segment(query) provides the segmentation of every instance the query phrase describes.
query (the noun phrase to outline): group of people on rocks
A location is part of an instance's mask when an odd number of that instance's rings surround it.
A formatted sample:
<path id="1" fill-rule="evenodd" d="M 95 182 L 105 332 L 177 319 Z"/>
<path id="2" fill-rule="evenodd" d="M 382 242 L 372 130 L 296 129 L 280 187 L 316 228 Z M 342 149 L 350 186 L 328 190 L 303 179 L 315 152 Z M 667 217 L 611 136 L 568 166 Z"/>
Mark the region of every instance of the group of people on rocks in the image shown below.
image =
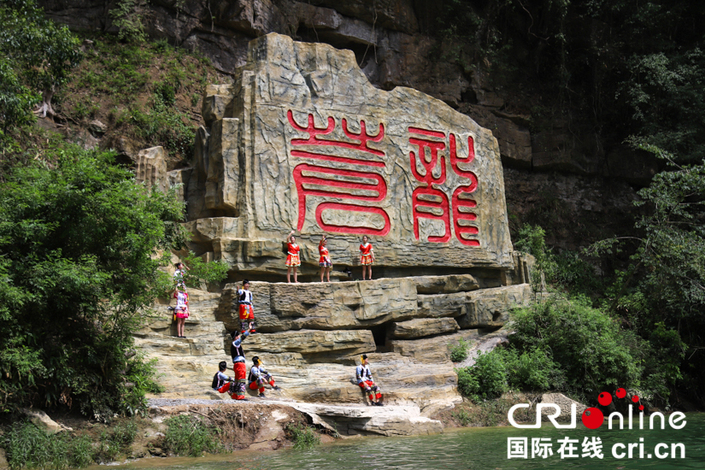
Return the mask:
<path id="1" fill-rule="evenodd" d="M 261 359 L 257 356 L 253 356 L 249 376 L 246 370 L 246 361 L 243 343 L 251 334 L 255 333 L 254 322 L 253 293 L 249 290 L 251 284 L 246 278 L 237 293 L 240 328 L 231 333 L 231 355 L 233 366 L 234 377 L 226 376 L 227 364 L 224 360 L 219 363 L 219 370 L 213 378 L 212 388 L 221 393 L 229 393 L 234 400 L 246 400 L 247 386 L 252 390 L 257 390 L 260 398 L 265 398 L 265 384 L 270 385 L 272 389 L 279 390 L 272 375 L 264 368 Z M 367 355 L 361 355 L 361 363 L 356 369 L 356 381 L 363 391 L 368 395 L 372 405 L 382 406 L 380 389 L 374 382 L 369 368 Z"/>
<path id="2" fill-rule="evenodd" d="M 291 274 L 293 270 L 294 283 L 298 283 L 298 267 L 301 266 L 300 255 L 301 248 L 296 242 L 296 238 L 293 230 L 286 236 L 287 252 L 286 264 L 287 268 L 287 282 L 291 283 Z M 362 279 L 372 279 L 372 265 L 375 261 L 374 251 L 372 245 L 369 241 L 367 235 L 364 235 L 360 247 L 360 263 L 362 267 Z M 327 247 L 327 237 L 322 235 L 318 245 L 319 253 L 320 279 L 323 283 L 325 276 L 326 282 L 330 282 L 330 272 L 332 268 L 332 263 L 329 251 Z"/>
<path id="3" fill-rule="evenodd" d="M 251 334 L 255 333 L 254 324 L 253 295 L 249 289 L 250 284 L 246 278 L 237 293 L 239 308 L 240 328 L 231 333 L 231 355 L 233 366 L 234 377 L 226 376 L 227 365 L 226 361 L 220 361 L 218 370 L 213 379 L 212 388 L 221 393 L 229 393 L 234 400 L 246 400 L 246 389 L 258 390 L 260 398 L 265 398 L 265 384 L 269 384 L 274 390 L 279 390 L 272 376 L 264 369 L 261 359 L 257 356 L 253 357 L 249 375 L 247 377 L 245 353 L 242 344 Z"/>
<path id="4" fill-rule="evenodd" d="M 253 299 L 249 280 L 245 279 L 237 292 L 238 312 L 241 327 L 231 333 L 231 355 L 233 366 L 234 378 L 226 375 L 227 361 L 220 361 L 218 372 L 213 376 L 212 388 L 221 393 L 229 393 L 234 400 L 246 400 L 246 387 L 258 391 L 259 397 L 264 398 L 265 387 L 267 383 L 273 390 L 279 390 L 272 376 L 263 366 L 262 360 L 257 356 L 253 356 L 249 374 L 247 374 L 245 353 L 242 344 L 250 335 L 255 333 Z M 179 261 L 174 274 L 175 290 L 173 296 L 177 301 L 177 305 L 174 309 L 174 317 L 177 327 L 177 337 L 184 338 L 184 324 L 190 313 L 188 302 L 189 297 L 186 291 L 185 278 L 188 268 Z M 372 405 L 382 406 L 380 388 L 373 382 L 367 355 L 361 355 L 360 365 L 356 369 L 356 381 L 363 391 L 367 394 Z M 300 249 L 292 230 L 287 237 L 287 282 L 291 282 L 290 276 L 293 269 L 294 281 L 297 284 L 297 269 L 301 264 L 299 255 Z M 363 236 L 360 248 L 360 263 L 363 268 L 363 280 L 372 278 L 372 265 L 375 260 L 373 248 L 367 236 Z M 331 258 L 327 245 L 327 239 L 324 234 L 319 242 L 319 261 L 321 282 L 330 281 Z"/>

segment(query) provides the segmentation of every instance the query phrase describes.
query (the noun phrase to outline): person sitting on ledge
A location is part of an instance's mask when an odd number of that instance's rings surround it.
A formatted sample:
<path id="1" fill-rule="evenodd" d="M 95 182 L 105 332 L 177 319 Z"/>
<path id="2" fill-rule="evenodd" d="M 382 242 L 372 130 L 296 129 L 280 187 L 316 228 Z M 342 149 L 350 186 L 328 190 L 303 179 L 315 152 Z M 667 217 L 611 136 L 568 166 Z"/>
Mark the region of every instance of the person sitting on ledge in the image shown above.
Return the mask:
<path id="1" fill-rule="evenodd" d="M 253 359 L 253 365 L 250 370 L 249 379 L 249 388 L 252 390 L 259 390 L 259 398 L 265 398 L 264 391 L 264 384 L 267 383 L 275 390 L 279 390 L 279 387 L 275 385 L 275 382 L 273 378 L 262 366 L 262 362 L 258 356 L 254 356 Z"/>
<path id="2" fill-rule="evenodd" d="M 229 391 L 231 382 L 233 382 L 233 379 L 225 374 L 225 372 L 227 369 L 227 362 L 222 360 L 219 364 L 219 371 L 214 375 L 212 385 L 213 390 L 215 390 L 221 393 L 225 393 Z"/>
<path id="3" fill-rule="evenodd" d="M 372 406 L 383 406 L 380 400 L 382 396 L 379 386 L 374 383 L 369 367 L 368 355 L 364 354 L 361 357 L 361 364 L 356 367 L 356 379 L 358 384 L 369 397 Z"/>

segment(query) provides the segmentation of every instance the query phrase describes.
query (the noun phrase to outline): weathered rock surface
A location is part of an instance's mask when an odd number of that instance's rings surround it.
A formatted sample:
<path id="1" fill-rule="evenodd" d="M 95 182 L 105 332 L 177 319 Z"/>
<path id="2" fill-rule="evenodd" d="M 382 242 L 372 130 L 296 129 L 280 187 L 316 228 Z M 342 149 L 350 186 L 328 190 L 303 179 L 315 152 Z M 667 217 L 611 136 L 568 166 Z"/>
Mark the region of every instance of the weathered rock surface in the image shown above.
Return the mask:
<path id="1" fill-rule="evenodd" d="M 65 431 L 72 431 L 72 428 L 63 425 L 52 420 L 44 411 L 31 409 L 22 409 L 23 414 L 27 416 L 31 422 L 48 434 L 54 434 Z"/>
<path id="2" fill-rule="evenodd" d="M 168 183 L 167 167 L 166 162 L 166 153 L 162 146 L 158 146 L 139 151 L 136 160 L 136 172 L 135 177 L 136 181 L 143 183 L 146 187 L 151 188 L 155 187 L 162 191 L 166 191 Z"/>
<path id="3" fill-rule="evenodd" d="M 583 413 L 587 408 L 587 406 L 581 403 L 571 399 L 560 393 L 550 393 L 541 395 L 541 403 L 552 403 L 558 405 L 560 409 L 560 415 L 557 419 L 560 421 L 569 421 L 571 418 L 571 411 L 572 405 L 576 405 L 576 422 L 579 421 Z M 542 408 L 542 417 L 545 418 L 546 416 L 555 414 L 554 410 L 546 408 Z"/>
<path id="4" fill-rule="evenodd" d="M 375 380 L 382 388 L 386 404 L 418 407 L 424 417 L 458 402 L 457 377 L 449 356 L 449 348 L 463 339 L 477 349 L 501 333 L 479 328 L 460 329 L 458 319 L 465 321 L 468 312 L 481 301 L 502 319 L 514 303 L 525 304 L 532 293 L 526 284 L 492 289 L 477 289 L 471 275 L 450 275 L 446 282 L 435 276 L 351 282 L 294 284 L 251 282 L 257 331 L 242 343 L 249 361 L 257 354 L 282 390 L 267 392 L 272 398 L 331 404 L 361 404 L 367 400 L 354 381 L 354 368 L 362 352 L 369 356 Z M 171 317 L 165 305 L 157 306 L 154 320 L 136 335 L 135 342 L 148 359 L 155 359 L 160 383 L 166 388 L 161 397 L 230 400 L 227 396 L 212 392 L 210 383 L 220 361 L 230 361 L 229 331 L 240 327 L 235 298 L 236 285 L 228 285 L 221 294 L 191 289 L 190 294 L 191 315 L 186 324 L 185 339 L 173 337 Z M 430 316 L 422 306 L 428 297 L 433 297 L 438 305 L 451 304 L 456 308 L 438 308 L 444 315 Z M 408 424 L 393 424 L 393 420 L 383 424 L 375 420 L 369 423 L 370 427 L 380 426 L 395 434 Z M 349 430 L 361 430 L 361 425 L 350 422 Z M 428 432 L 434 432 L 434 425 L 429 425 Z M 418 290 L 434 294 L 418 294 Z"/>
<path id="5" fill-rule="evenodd" d="M 400 87 L 388 92 L 373 87 L 358 66 L 354 54 L 325 45 L 293 42 L 289 37 L 271 34 L 252 42 L 246 65 L 238 70 L 233 86 L 210 86 L 202 109 L 207 125 L 198 135 L 193 175 L 188 179 L 187 197 L 191 224 L 210 219 L 210 226 L 221 228 L 202 237 L 197 233 L 198 252 L 210 251 L 239 271 L 282 273 L 285 255 L 280 244 L 291 227 L 299 231 L 303 265 L 317 267 L 318 255 L 314 248 L 322 232 L 333 233 L 328 246 L 335 265 L 357 266 L 359 238 L 362 233 L 374 237 L 377 269 L 418 267 L 493 268 L 496 275 L 513 267 L 504 196 L 502 169 L 496 140 L 489 131 L 437 100 L 412 89 Z"/>
<path id="6" fill-rule="evenodd" d="M 509 308 L 513 305 L 524 305 L 530 300 L 531 290 L 528 284 L 476 290 L 471 276 L 450 276 L 444 287 L 431 288 L 432 283 L 439 282 L 440 277 L 381 279 L 362 282 L 312 283 L 300 284 L 272 283 L 251 281 L 250 289 L 253 293 L 258 330 L 264 332 L 309 329 L 329 330 L 340 329 L 357 329 L 383 326 L 387 329 L 392 322 L 403 322 L 407 320 L 448 317 L 456 318 L 463 328 L 499 327 L 506 321 Z M 229 284 L 224 288 L 216 316 L 230 331 L 239 327 L 237 296 L 238 284 Z M 429 292 L 434 291 L 451 291 L 434 294 L 419 294 L 418 291 Z"/>
<path id="7" fill-rule="evenodd" d="M 433 434 L 443 432 L 442 422 L 422 416 L 418 407 L 413 405 L 401 406 L 391 406 L 380 408 L 371 407 L 325 405 L 302 403 L 291 403 L 291 407 L 310 416 L 313 423 L 343 435 L 366 434 L 377 434 L 386 436 L 403 435 Z"/>
<path id="8" fill-rule="evenodd" d="M 426 319 L 420 318 L 402 322 L 396 322 L 390 329 L 389 335 L 393 338 L 403 339 L 418 338 L 428 336 L 432 336 L 456 331 L 460 328 L 454 318 L 430 318 Z"/>

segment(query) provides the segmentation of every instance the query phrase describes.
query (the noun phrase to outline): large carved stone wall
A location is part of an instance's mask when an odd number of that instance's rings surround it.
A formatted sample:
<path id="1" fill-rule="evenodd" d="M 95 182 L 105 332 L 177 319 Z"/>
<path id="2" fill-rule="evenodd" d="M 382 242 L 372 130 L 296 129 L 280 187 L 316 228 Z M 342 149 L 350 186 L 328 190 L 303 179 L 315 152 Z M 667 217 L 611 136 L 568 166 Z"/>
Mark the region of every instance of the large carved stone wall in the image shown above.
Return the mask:
<path id="1" fill-rule="evenodd" d="M 303 237 L 302 261 L 317 266 L 317 243 L 319 235 L 327 232 L 334 264 L 356 265 L 360 236 L 371 236 L 379 266 L 407 268 L 422 266 L 435 267 L 511 269 L 513 265 L 507 219 L 502 168 L 496 139 L 490 132 L 442 102 L 412 89 L 400 87 L 389 92 L 373 87 L 357 65 L 354 54 L 322 44 L 298 43 L 286 36 L 270 34 L 251 42 L 247 64 L 239 70 L 234 85 L 209 86 L 202 111 L 207 124 L 197 135 L 195 162 L 187 189 L 189 227 L 203 251 L 211 251 L 241 271 L 274 271 L 283 269 L 282 241 L 291 228 Z"/>

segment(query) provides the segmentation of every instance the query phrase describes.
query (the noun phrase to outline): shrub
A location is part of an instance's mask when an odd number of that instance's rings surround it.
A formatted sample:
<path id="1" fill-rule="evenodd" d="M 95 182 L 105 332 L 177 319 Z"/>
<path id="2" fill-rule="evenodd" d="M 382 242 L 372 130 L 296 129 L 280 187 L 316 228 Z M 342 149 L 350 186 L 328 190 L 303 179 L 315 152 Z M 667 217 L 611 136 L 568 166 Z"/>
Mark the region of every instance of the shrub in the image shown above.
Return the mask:
<path id="1" fill-rule="evenodd" d="M 559 366 L 565 377 L 566 384 L 570 389 L 586 393 L 590 396 L 601 391 L 606 386 L 639 387 L 643 370 L 641 346 L 642 341 L 631 331 L 624 331 L 613 318 L 599 310 L 591 307 L 587 299 L 570 299 L 554 296 L 551 300 L 520 309 L 514 313 L 514 323 L 515 333 L 512 337 L 512 346 L 521 351 L 533 351 L 538 350 L 550 352 L 552 360 Z M 541 377 L 533 377 L 526 380 L 541 383 Z"/>
<path id="2" fill-rule="evenodd" d="M 286 427 L 287 434 L 294 444 L 293 447 L 298 450 L 307 450 L 312 448 L 320 443 L 320 438 L 312 427 L 299 423 L 289 423 Z"/>
<path id="3" fill-rule="evenodd" d="M 201 456 L 204 452 L 215 453 L 221 452 L 223 447 L 216 437 L 216 430 L 208 426 L 199 419 L 188 415 L 182 415 L 170 418 L 166 422 L 168 427 L 165 437 L 165 449 L 170 452 L 178 456 L 190 456 L 194 457 Z"/>
<path id="4" fill-rule="evenodd" d="M 473 401 L 477 402 L 487 399 L 498 398 L 503 393 L 508 390 L 507 371 L 504 359 L 498 352 L 492 351 L 492 352 L 479 355 L 474 366 L 458 370 L 458 386 L 461 392 Z"/>
<path id="5" fill-rule="evenodd" d="M 189 269 L 184 276 L 184 280 L 187 286 L 197 288 L 204 282 L 207 284 L 220 282 L 226 278 L 229 266 L 226 262 L 222 260 L 206 262 L 200 257 L 195 255 L 192 251 L 184 258 L 184 262 Z"/>
<path id="6" fill-rule="evenodd" d="M 564 378 L 559 366 L 552 359 L 551 355 L 548 351 L 536 348 L 531 350 L 520 352 L 514 349 L 501 350 L 497 351 L 504 360 L 508 373 L 508 381 L 511 388 L 526 391 L 544 391 L 554 389 L 561 389 L 564 385 Z"/>
<path id="7" fill-rule="evenodd" d="M 0 410 L 7 411 L 40 402 L 47 407 L 70 403 L 96 419 L 109 420 L 115 413 L 134 414 L 145 403 L 131 395 L 132 386 L 139 381 L 147 381 L 148 370 L 138 364 L 142 359 L 125 354 L 135 345 L 132 331 L 141 325 L 146 307 L 152 304 L 155 297 L 169 287 L 171 281 L 160 269 L 160 260 L 152 257 L 156 249 L 169 249 L 182 240 L 180 225 L 183 207 L 173 196 L 157 192 L 149 193 L 134 183 L 132 173 L 113 164 L 113 154 L 87 151 L 71 145 L 57 150 L 52 167 L 36 162 L 25 168 L 15 168 L 0 185 L 0 314 Z"/>
<path id="8" fill-rule="evenodd" d="M 461 362 L 467 359 L 468 355 L 468 348 L 470 345 L 468 342 L 461 338 L 455 346 L 449 346 L 450 352 L 450 357 L 452 362 Z"/>
<path id="9" fill-rule="evenodd" d="M 113 461 L 121 454 L 128 453 L 137 433 L 137 427 L 133 420 L 125 423 L 114 426 L 110 432 L 105 432 L 101 433 L 99 450 L 96 454 L 95 459 L 100 462 L 108 462 Z"/>
<path id="10" fill-rule="evenodd" d="M 68 446 L 69 462 L 70 467 L 79 468 L 85 467 L 94 463 L 95 455 L 95 451 L 91 439 L 87 436 L 83 436 L 72 439 Z"/>

